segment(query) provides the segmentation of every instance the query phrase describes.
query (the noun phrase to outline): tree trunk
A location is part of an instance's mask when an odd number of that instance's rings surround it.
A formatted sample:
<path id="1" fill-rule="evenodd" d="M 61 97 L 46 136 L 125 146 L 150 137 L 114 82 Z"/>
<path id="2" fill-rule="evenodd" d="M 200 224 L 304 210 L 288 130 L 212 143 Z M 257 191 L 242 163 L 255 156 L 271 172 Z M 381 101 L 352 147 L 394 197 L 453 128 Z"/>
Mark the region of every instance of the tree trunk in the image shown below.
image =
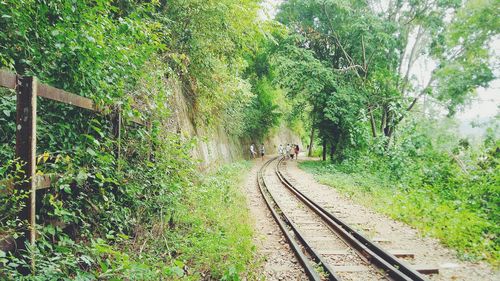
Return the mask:
<path id="1" fill-rule="evenodd" d="M 384 147 L 386 151 L 389 147 L 392 135 L 394 131 L 393 117 L 392 116 L 390 112 L 389 113 L 387 107 L 384 107 L 384 112 L 382 124 L 383 126 L 383 134 L 385 137 L 385 142 Z"/>
<path id="2" fill-rule="evenodd" d="M 372 136 L 375 138 L 377 137 L 376 126 L 375 121 L 372 110 L 369 111 L 370 117 L 370 123 L 372 132 Z"/>
<path id="3" fill-rule="evenodd" d="M 410 72 L 414 63 L 416 59 L 415 56 L 420 48 L 419 44 L 421 43 L 421 39 L 424 33 L 424 32 L 421 25 L 419 25 L 415 41 L 411 49 L 410 55 L 408 59 L 407 66 L 404 78 L 403 79 L 402 90 L 403 94 L 406 93 L 407 87 L 407 86 L 409 79 Z"/>
<path id="4" fill-rule="evenodd" d="M 385 137 L 385 142 L 384 146 L 385 150 L 388 150 L 390 146 L 392 136 L 395 128 L 388 126 L 384 129 Z"/>
<path id="5" fill-rule="evenodd" d="M 383 121 L 384 126 L 383 128 L 384 136 L 389 137 L 390 137 L 391 133 L 391 125 L 392 117 L 390 113 L 391 112 L 386 111 L 385 114 L 384 123 Z"/>
<path id="6" fill-rule="evenodd" d="M 387 109 L 385 105 L 382 110 L 383 110 L 382 116 L 381 125 L 380 129 L 383 134 L 386 126 L 387 120 Z"/>
<path id="7" fill-rule="evenodd" d="M 334 156 L 335 150 L 335 146 L 332 142 L 331 144 L 330 149 L 330 158 L 332 161 Z"/>
<path id="8" fill-rule="evenodd" d="M 326 161 L 326 150 L 327 148 L 326 141 L 327 140 L 323 139 L 322 148 L 322 160 L 325 161 Z"/>
<path id="9" fill-rule="evenodd" d="M 310 140 L 309 145 L 308 152 L 308 156 L 311 157 L 312 155 L 313 146 L 314 140 L 314 130 L 315 130 L 314 126 L 311 126 Z"/>

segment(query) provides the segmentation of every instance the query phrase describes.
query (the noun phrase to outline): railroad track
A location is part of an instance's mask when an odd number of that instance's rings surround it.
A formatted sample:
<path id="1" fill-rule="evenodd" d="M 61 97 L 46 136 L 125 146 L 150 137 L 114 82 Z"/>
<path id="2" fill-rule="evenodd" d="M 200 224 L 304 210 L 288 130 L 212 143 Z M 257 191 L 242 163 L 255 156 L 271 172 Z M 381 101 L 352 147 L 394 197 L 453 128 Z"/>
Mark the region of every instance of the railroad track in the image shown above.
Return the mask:
<path id="1" fill-rule="evenodd" d="M 268 207 L 310 280 L 426 280 L 421 274 L 411 268 L 407 264 L 381 248 L 350 227 L 341 220 L 324 209 L 292 185 L 283 175 L 279 169 L 283 159 L 277 157 L 266 162 L 258 172 L 257 182 L 262 195 Z M 267 169 L 274 162 L 273 169 Z"/>

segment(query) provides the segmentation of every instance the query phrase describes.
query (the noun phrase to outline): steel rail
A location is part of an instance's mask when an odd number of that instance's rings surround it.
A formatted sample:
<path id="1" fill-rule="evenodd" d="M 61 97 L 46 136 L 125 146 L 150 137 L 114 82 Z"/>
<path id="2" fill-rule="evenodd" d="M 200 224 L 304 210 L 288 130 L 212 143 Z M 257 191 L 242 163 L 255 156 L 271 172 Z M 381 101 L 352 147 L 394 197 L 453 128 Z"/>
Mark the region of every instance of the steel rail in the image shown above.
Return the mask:
<path id="1" fill-rule="evenodd" d="M 383 269 L 389 276 L 395 280 L 411 280 L 422 281 L 426 280 L 422 275 L 408 265 L 391 254 L 387 252 L 350 227 L 348 225 L 320 206 L 293 186 L 283 175 L 279 169 L 283 159 L 280 159 L 275 170 L 276 174 L 282 183 L 299 199 L 319 216 L 323 219 L 325 223 L 347 243 L 372 263 Z"/>
<path id="2" fill-rule="evenodd" d="M 257 182 L 260 191 L 269 209 L 275 220 L 278 224 L 283 234 L 289 243 L 296 256 L 303 267 L 310 280 L 318 281 L 322 279 L 320 277 L 315 269 L 314 269 L 300 249 L 300 247 L 294 240 L 291 236 L 287 229 L 283 220 L 280 216 L 272 206 L 271 201 L 266 194 L 263 188 L 267 189 L 262 173 L 269 164 L 277 158 L 274 158 L 267 161 L 261 168 L 258 173 Z"/>
<path id="3" fill-rule="evenodd" d="M 276 157 L 266 162 L 261 168 L 258 173 L 257 181 L 259 188 L 268 208 L 275 219 L 295 254 L 299 260 L 310 280 L 322 280 L 321 276 L 311 264 L 308 259 L 301 250 L 299 245 L 290 234 L 286 225 L 291 229 L 300 242 L 303 247 L 311 257 L 311 259 L 317 264 L 322 267 L 327 275 L 327 280 L 332 281 L 337 281 L 341 279 L 335 274 L 331 268 L 324 260 L 305 240 L 303 236 L 292 222 L 284 213 L 278 203 L 274 199 L 268 189 L 262 172 L 268 167 L 270 163 L 277 159 L 279 157 Z M 278 211 L 274 210 L 274 205 Z"/>

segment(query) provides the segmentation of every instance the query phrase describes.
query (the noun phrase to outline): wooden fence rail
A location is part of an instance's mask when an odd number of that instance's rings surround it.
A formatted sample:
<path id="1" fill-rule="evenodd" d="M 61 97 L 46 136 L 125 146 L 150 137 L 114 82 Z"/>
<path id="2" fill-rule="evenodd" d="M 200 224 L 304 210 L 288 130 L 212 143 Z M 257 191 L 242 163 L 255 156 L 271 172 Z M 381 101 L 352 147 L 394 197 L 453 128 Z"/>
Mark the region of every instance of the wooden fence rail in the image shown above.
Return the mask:
<path id="1" fill-rule="evenodd" d="M 45 98 L 68 104 L 82 108 L 94 111 L 99 111 L 95 106 L 93 100 L 61 90 L 46 84 L 38 82 L 35 83 L 38 89 L 36 95 Z M 14 73 L 3 70 L 0 70 L 0 86 L 11 89 L 16 89 L 20 80 L 21 76 Z"/>
<path id="2" fill-rule="evenodd" d="M 24 176 L 27 180 L 12 186 L 12 183 L 4 181 L 0 183 L 14 188 L 24 189 L 29 192 L 29 197 L 26 201 L 26 207 L 20 212 L 20 219 L 27 219 L 29 223 L 29 230 L 24 237 L 29 237 L 30 243 L 34 243 L 36 238 L 36 190 L 50 187 L 51 183 L 49 176 L 36 176 L 36 142 L 37 96 L 89 110 L 99 113 L 110 112 L 104 108 L 98 108 L 92 100 L 51 86 L 37 81 L 36 77 L 21 76 L 15 73 L 3 70 L 0 70 L 0 86 L 5 88 L 14 89 L 16 93 L 16 158 L 26 165 L 23 165 Z M 112 119 L 113 125 L 113 134 L 117 140 L 118 146 L 117 153 L 117 157 L 121 156 L 119 147 L 121 131 L 121 111 L 117 109 Z M 137 118 L 131 118 L 132 122 L 144 126 L 146 123 Z"/>
<path id="3" fill-rule="evenodd" d="M 104 113 L 107 108 L 98 108 L 95 104 L 92 99 L 87 98 L 71 93 L 37 81 L 37 96 L 67 104 L 100 113 Z M 12 89 L 16 89 L 19 79 L 21 76 L 11 72 L 0 69 L 0 86 L 6 88 Z M 140 119 L 132 116 L 129 120 L 139 125 L 145 126 L 147 123 Z"/>

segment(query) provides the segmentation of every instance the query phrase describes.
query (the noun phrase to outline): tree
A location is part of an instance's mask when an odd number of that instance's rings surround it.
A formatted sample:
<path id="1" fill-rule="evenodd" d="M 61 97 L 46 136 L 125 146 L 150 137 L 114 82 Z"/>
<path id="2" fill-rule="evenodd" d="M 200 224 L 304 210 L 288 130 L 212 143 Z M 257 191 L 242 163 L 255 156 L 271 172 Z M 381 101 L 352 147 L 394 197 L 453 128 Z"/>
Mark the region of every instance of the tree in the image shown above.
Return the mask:
<path id="1" fill-rule="evenodd" d="M 311 93 L 307 100 L 312 104 L 317 100 L 314 110 L 320 112 L 320 119 L 313 118 L 316 124 L 325 124 L 325 118 L 334 124 L 319 134 L 328 137 L 335 147 L 353 147 L 363 144 L 364 130 L 370 130 L 372 138 L 377 138 L 382 135 L 388 148 L 397 128 L 422 97 L 428 96 L 446 104 L 450 114 L 454 113 L 455 109 L 469 99 L 477 87 L 485 86 L 494 78 L 489 63 L 490 54 L 484 49 L 498 31 L 498 22 L 493 11 L 499 7 L 494 1 L 469 1 L 462 7 L 460 1 L 435 1 L 431 0 L 413 1 L 390 1 L 385 9 L 380 7 L 377 2 L 322 0 L 307 1 L 303 0 L 290 0 L 283 4 L 277 18 L 302 40 L 295 41 L 295 47 L 310 51 L 312 57 L 331 73 L 334 86 L 324 99 L 318 93 Z M 432 60 L 437 66 L 422 86 L 413 76 L 417 61 Z M 291 73 L 282 73 L 283 78 Z M 360 120 L 369 123 L 366 127 Z"/>

